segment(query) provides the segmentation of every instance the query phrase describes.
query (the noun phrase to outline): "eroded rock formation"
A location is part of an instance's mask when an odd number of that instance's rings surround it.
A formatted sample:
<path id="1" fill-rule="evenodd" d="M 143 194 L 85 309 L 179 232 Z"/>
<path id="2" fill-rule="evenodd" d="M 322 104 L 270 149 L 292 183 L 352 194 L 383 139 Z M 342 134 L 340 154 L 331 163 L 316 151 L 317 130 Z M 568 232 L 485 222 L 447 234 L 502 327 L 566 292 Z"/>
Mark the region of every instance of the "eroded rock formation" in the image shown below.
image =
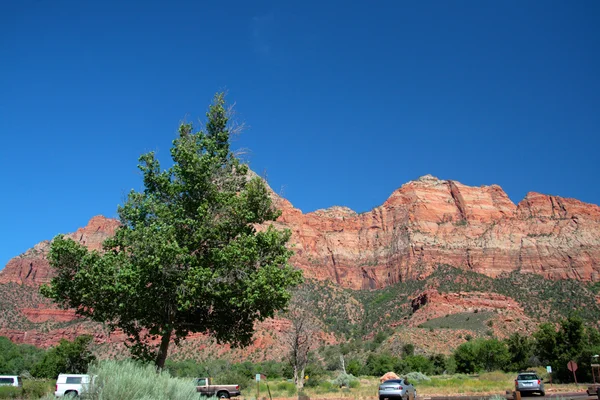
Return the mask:
<path id="1" fill-rule="evenodd" d="M 447 264 L 495 277 L 501 273 L 517 270 L 539 274 L 551 279 L 570 278 L 595 282 L 600 279 L 600 207 L 575 200 L 531 192 L 516 206 L 498 185 L 471 187 L 449 180 L 440 180 L 429 175 L 406 184 L 397 190 L 380 206 L 369 212 L 359 214 L 345 207 L 333 207 L 304 214 L 285 199 L 272 194 L 283 213 L 276 225 L 291 230 L 295 254 L 291 261 L 310 277 L 330 280 L 342 286 L 355 289 L 377 289 L 402 281 L 425 278 L 440 264 Z M 50 242 L 42 242 L 18 257 L 13 258 L 0 273 L 0 283 L 11 282 L 34 285 L 48 282 L 51 276 L 46 258 Z M 100 249 L 102 241 L 115 232 L 118 221 L 98 216 L 91 219 L 88 225 L 69 236 L 92 249 Z"/>

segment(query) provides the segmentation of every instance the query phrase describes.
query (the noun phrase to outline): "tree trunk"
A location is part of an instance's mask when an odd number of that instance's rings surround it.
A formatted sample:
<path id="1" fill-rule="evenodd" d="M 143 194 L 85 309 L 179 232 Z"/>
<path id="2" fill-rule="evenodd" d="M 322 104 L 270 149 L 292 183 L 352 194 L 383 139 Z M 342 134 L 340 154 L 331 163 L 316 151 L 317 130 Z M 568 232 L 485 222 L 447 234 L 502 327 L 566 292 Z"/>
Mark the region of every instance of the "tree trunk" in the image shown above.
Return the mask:
<path id="1" fill-rule="evenodd" d="M 155 363 L 157 371 L 161 371 L 164 367 L 165 362 L 167 357 L 170 340 L 172 334 L 172 330 L 168 330 L 162 337 L 160 346 Z"/>
<path id="2" fill-rule="evenodd" d="M 293 367 L 293 371 L 294 375 L 293 376 L 294 384 L 295 384 L 297 388 L 299 388 L 298 369 L 297 365 L 294 365 Z"/>
<path id="3" fill-rule="evenodd" d="M 303 390 L 304 384 L 305 368 L 303 367 L 300 372 L 300 377 L 299 381 L 298 390 L 301 391 Z"/>
<path id="4" fill-rule="evenodd" d="M 299 369 L 299 367 L 295 365 L 294 364 L 293 370 L 294 368 L 294 382 L 298 391 L 302 391 L 304 384 L 304 368 Z"/>

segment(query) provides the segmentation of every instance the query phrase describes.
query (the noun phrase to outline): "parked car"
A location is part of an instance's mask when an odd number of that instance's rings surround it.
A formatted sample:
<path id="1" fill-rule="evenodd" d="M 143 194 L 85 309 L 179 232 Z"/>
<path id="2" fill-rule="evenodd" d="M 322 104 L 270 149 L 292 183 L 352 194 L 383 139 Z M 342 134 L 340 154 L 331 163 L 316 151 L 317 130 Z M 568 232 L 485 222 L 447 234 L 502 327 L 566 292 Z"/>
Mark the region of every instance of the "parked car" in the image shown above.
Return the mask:
<path id="1" fill-rule="evenodd" d="M 380 384 L 378 392 L 379 396 L 379 400 L 389 399 L 408 400 L 411 394 L 413 399 L 417 399 L 417 392 L 413 385 L 404 379 L 390 379 L 392 380 L 387 380 Z"/>
<path id="2" fill-rule="evenodd" d="M 545 393 L 543 381 L 535 372 L 520 372 L 515 380 L 515 390 L 524 393 L 538 393 L 542 396 L 545 396 Z"/>
<path id="3" fill-rule="evenodd" d="M 86 374 L 59 374 L 58 378 L 56 382 L 55 395 L 56 397 L 71 396 L 79 396 L 89 391 L 95 379 L 96 378 Z"/>
<path id="4" fill-rule="evenodd" d="M 213 385 L 210 378 L 195 378 L 196 391 L 199 392 L 202 396 L 206 396 L 210 397 L 215 396 L 219 398 L 228 398 L 238 396 L 241 394 L 239 385 Z"/>
<path id="5" fill-rule="evenodd" d="M 0 375 L 0 386 L 7 386 L 22 387 L 22 379 L 20 376 L 14 375 Z"/>

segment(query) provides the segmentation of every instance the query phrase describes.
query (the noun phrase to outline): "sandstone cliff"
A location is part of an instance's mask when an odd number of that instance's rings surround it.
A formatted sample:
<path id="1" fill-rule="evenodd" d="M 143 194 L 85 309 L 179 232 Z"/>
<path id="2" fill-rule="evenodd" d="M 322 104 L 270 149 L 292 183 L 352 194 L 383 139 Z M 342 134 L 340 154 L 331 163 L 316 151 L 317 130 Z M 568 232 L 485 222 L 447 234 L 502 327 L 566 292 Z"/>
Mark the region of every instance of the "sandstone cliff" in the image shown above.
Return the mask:
<path id="1" fill-rule="evenodd" d="M 539 274 L 550 279 L 568 278 L 590 281 L 600 280 L 600 207 L 573 199 L 530 193 L 516 206 L 498 185 L 470 187 L 455 181 L 438 179 L 428 175 L 403 185 L 380 206 L 367 213 L 358 214 L 348 208 L 336 207 L 304 214 L 288 201 L 273 194 L 274 199 L 283 212 L 276 225 L 291 230 L 295 253 L 291 262 L 304 270 L 307 277 L 333 281 L 339 285 L 355 289 L 378 289 L 401 281 L 424 279 L 440 264 L 448 264 L 494 277 L 501 273 L 516 270 Z M 13 258 L 0 273 L 0 283 L 13 282 L 35 286 L 47 282 L 51 276 L 46 258 L 50 242 L 42 242 L 18 257 Z M 69 236 L 92 249 L 99 249 L 103 240 L 113 234 L 118 225 L 117 221 L 98 216 L 91 219 L 88 225 Z"/>
<path id="2" fill-rule="evenodd" d="M 296 253 L 291 262 L 303 269 L 306 275 L 320 279 L 329 279 L 343 286 L 356 289 L 376 289 L 402 281 L 425 278 L 440 264 L 448 264 L 494 277 L 501 273 L 516 270 L 540 274 L 549 279 L 569 278 L 598 281 L 600 274 L 600 207 L 573 200 L 531 192 L 516 206 L 499 186 L 470 187 L 457 182 L 440 180 L 430 175 L 404 185 L 393 193 L 383 205 L 363 214 L 339 207 L 303 214 L 284 199 L 278 200 L 283 212 L 279 225 L 292 230 Z"/>

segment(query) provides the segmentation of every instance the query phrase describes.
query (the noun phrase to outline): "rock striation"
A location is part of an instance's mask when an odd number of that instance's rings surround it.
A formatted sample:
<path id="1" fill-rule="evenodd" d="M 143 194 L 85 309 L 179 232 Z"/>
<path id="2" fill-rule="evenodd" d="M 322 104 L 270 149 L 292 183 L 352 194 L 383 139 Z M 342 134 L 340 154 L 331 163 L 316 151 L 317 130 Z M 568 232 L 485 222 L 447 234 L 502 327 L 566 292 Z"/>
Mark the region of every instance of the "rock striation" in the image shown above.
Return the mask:
<path id="1" fill-rule="evenodd" d="M 330 280 L 341 286 L 354 289 L 379 289 L 399 282 L 426 278 L 439 264 L 447 264 L 495 277 L 502 273 L 516 270 L 539 274 L 549 279 L 569 278 L 597 282 L 600 278 L 600 207 L 575 200 L 531 192 L 516 206 L 498 185 L 472 187 L 450 180 L 441 180 L 428 175 L 400 186 L 381 206 L 360 215 L 346 207 L 333 207 L 304 214 L 285 199 L 272 192 L 272 197 L 283 213 L 275 225 L 291 230 L 295 254 L 290 262 L 305 271 L 305 276 L 322 280 Z M 48 282 L 51 276 L 46 256 L 50 245 L 47 241 L 38 244 L 23 254 L 12 259 L 0 273 L 0 283 L 14 282 L 34 286 Z M 96 215 L 87 226 L 68 236 L 93 249 L 100 249 L 103 240 L 113 234 L 119 221 Z"/>
<path id="2" fill-rule="evenodd" d="M 451 180 L 443 180 L 427 175 L 404 185 L 394 192 L 385 203 L 369 212 L 358 214 L 348 209 L 338 207 L 304 214 L 284 199 L 278 199 L 278 205 L 283 211 L 278 224 L 291 230 L 295 253 L 291 263 L 302 268 L 307 276 L 331 280 L 342 286 L 355 289 L 377 289 L 402 281 L 422 279 L 432 273 L 438 264 L 447 264 L 495 277 L 502 273 L 516 270 L 539 274 L 549 279 L 569 278 L 588 281 L 598 281 L 600 276 L 600 207 L 575 200 L 531 192 L 516 206 L 498 185 L 470 187 Z"/>
<path id="3" fill-rule="evenodd" d="M 44 241 L 37 244 L 31 249 L 9 261 L 3 270 L 0 271 L 0 284 L 4 283 L 13 282 L 30 286 L 38 286 L 50 282 L 52 275 L 47 258 L 48 253 L 50 249 L 50 241 Z M 105 239 L 113 235 L 119 224 L 117 220 L 106 218 L 102 216 L 94 216 L 85 227 L 79 228 L 76 232 L 65 235 L 93 250 L 100 250 Z"/>

